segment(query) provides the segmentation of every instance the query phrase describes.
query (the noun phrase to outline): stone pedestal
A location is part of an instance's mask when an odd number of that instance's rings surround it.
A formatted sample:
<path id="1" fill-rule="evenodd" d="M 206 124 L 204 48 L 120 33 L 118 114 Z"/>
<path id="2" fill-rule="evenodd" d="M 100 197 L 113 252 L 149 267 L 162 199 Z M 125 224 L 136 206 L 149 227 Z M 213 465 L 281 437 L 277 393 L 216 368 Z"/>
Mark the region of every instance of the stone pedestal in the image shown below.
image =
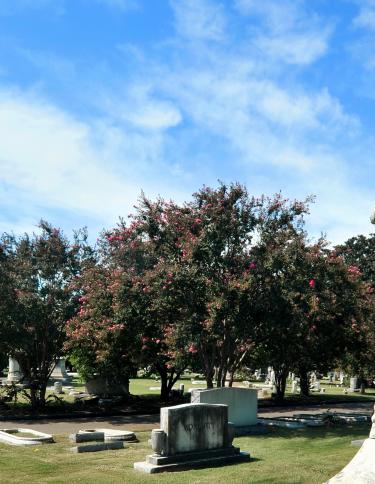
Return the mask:
<path id="1" fill-rule="evenodd" d="M 19 382 L 22 378 L 23 376 L 18 363 L 17 360 L 10 356 L 9 359 L 9 369 L 7 378 L 7 382 L 11 383 L 15 383 Z"/>
<path id="2" fill-rule="evenodd" d="M 151 440 L 154 454 L 146 457 L 146 461 L 134 463 L 134 469 L 149 473 L 154 473 L 196 467 L 209 467 L 231 462 L 250 461 L 250 455 L 232 446 L 233 432 L 232 426 L 228 422 L 228 407 L 224 405 L 201 404 L 186 404 L 161 409 L 161 428 L 153 431 Z"/>

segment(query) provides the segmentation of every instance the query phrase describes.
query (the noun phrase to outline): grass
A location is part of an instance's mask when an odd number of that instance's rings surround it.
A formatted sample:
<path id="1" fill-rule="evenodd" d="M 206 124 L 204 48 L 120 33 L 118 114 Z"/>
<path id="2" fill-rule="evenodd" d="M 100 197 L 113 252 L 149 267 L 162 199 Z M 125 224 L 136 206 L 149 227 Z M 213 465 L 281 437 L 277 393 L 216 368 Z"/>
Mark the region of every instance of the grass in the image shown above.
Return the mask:
<path id="1" fill-rule="evenodd" d="M 201 469 L 150 476 L 134 471 L 133 466 L 134 461 L 141 461 L 151 452 L 147 442 L 151 432 L 136 432 L 140 442 L 136 444 L 128 444 L 124 450 L 110 451 L 88 454 L 73 454 L 68 450 L 72 445 L 65 436 L 57 436 L 55 444 L 26 447 L 16 447 L 0 443 L 0 483 L 18 483 L 26 481 L 30 483 L 48 482 L 59 483 L 119 483 L 140 484 L 145 482 L 166 483 L 208 483 L 223 484 L 228 482 L 237 483 L 267 483 L 320 484 L 335 474 L 348 463 L 359 449 L 350 445 L 350 440 L 368 437 L 369 427 L 365 426 L 341 427 L 330 429 L 315 428 L 296 430 L 274 428 L 266 435 L 236 438 L 234 444 L 251 453 L 251 462 L 222 467 Z"/>

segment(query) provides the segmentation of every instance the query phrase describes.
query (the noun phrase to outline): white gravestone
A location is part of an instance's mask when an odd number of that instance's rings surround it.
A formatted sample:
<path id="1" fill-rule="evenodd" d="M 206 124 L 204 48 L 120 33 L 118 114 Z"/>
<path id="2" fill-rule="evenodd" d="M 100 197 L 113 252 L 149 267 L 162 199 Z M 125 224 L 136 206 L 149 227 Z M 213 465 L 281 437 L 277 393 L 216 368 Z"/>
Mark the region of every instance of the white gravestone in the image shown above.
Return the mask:
<path id="1" fill-rule="evenodd" d="M 56 363 L 51 375 L 51 379 L 58 379 L 67 380 L 69 377 L 66 370 L 65 363 L 65 359 L 63 358 L 59 358 L 56 362 Z"/>
<path id="2" fill-rule="evenodd" d="M 352 392 L 354 392 L 359 389 L 358 384 L 358 378 L 356 377 L 351 377 L 350 380 L 350 386 L 349 390 Z"/>
<path id="3" fill-rule="evenodd" d="M 23 377 L 19 364 L 17 360 L 10 356 L 9 357 L 9 369 L 7 378 L 7 382 L 19 382 L 22 378 Z"/>
<path id="4" fill-rule="evenodd" d="M 242 452 L 232 445 L 233 433 L 233 427 L 228 422 L 228 407 L 224 405 L 196 404 L 184 404 L 179 406 L 161 408 L 160 428 L 152 431 L 151 439 L 154 454 L 146 457 L 146 462 L 134 462 L 134 469 L 149 473 L 155 473 L 176 470 L 188 467 L 203 467 L 233 462 L 250 461 L 249 453 Z"/>
<path id="5" fill-rule="evenodd" d="M 257 424 L 257 390 L 255 389 L 222 387 L 224 388 L 209 389 L 207 390 L 194 390 L 191 395 L 191 403 L 223 404 L 228 406 L 228 419 L 234 426 L 251 426 Z"/>

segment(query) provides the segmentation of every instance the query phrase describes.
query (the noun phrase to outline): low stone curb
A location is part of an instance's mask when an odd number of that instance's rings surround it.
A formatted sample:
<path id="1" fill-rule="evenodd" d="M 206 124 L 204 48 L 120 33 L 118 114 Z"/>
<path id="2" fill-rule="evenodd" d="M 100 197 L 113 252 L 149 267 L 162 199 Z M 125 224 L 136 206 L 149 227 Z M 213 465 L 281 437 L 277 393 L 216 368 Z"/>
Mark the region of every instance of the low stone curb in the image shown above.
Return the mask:
<path id="1" fill-rule="evenodd" d="M 107 450 L 114 450 L 123 449 L 125 444 L 121 441 L 115 441 L 113 442 L 107 442 L 92 444 L 84 445 L 71 448 L 71 452 L 76 453 L 80 453 L 95 452 Z"/>

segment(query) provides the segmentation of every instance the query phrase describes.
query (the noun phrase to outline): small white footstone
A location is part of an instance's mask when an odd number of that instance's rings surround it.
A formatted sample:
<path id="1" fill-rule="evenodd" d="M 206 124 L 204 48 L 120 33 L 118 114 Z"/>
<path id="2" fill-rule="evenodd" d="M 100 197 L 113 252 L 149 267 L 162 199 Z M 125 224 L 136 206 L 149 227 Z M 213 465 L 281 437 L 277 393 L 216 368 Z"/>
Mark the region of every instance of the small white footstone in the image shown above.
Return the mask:
<path id="1" fill-rule="evenodd" d="M 344 469 L 335 476 L 326 482 L 325 484 L 375 484 L 375 439 L 366 439 L 358 452 Z"/>

